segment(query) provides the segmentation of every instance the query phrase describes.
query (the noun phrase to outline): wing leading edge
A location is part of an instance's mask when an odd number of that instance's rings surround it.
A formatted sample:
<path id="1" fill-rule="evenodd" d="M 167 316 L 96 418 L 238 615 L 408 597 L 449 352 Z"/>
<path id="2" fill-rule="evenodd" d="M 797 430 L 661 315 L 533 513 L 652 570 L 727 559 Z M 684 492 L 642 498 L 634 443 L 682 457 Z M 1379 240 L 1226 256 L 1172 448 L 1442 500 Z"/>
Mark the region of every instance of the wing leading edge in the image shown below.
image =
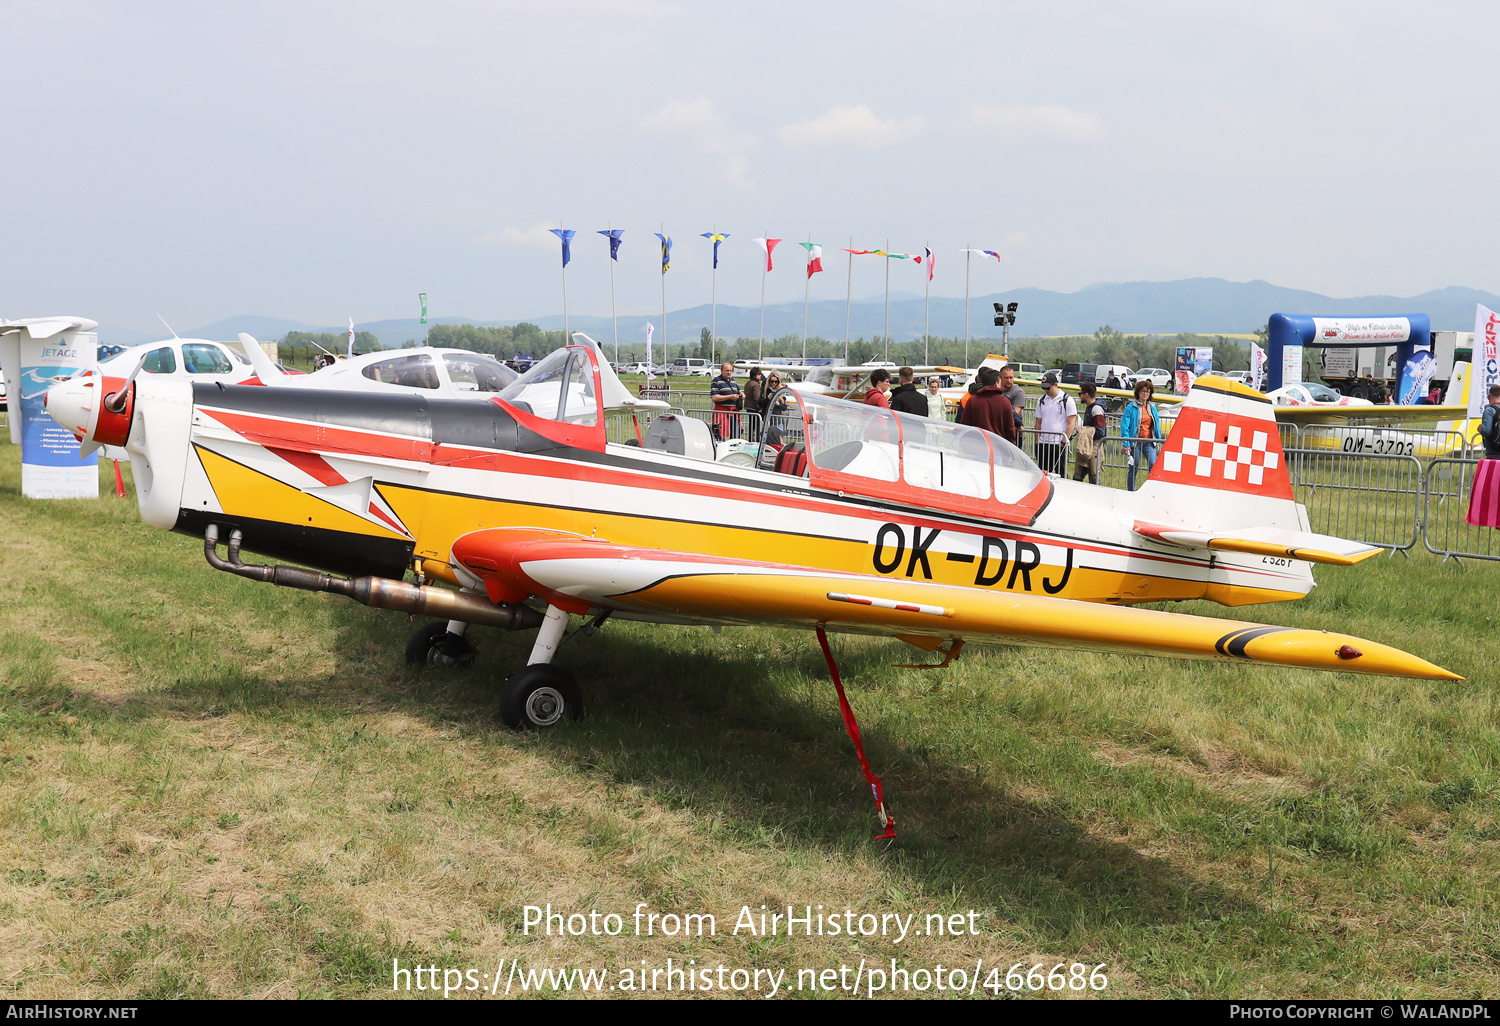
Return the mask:
<path id="1" fill-rule="evenodd" d="M 454 543 L 453 557 L 495 592 L 536 594 L 567 610 L 609 609 L 648 618 L 685 619 L 747 625 L 764 624 L 922 639 L 1038 645 L 1181 658 L 1257 663 L 1346 672 L 1451 680 L 1463 679 L 1420 658 L 1382 644 L 1342 634 L 1001 591 L 819 571 L 769 563 L 629 547 L 548 532 L 499 529 L 476 532 Z"/>

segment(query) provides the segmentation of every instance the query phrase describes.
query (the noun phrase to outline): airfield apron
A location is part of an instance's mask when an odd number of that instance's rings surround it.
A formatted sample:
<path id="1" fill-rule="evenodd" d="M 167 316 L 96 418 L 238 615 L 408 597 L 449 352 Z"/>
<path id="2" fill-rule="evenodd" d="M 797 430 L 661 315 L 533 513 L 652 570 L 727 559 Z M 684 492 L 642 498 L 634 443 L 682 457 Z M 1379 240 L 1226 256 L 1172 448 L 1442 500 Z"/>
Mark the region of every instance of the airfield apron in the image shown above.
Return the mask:
<path id="1" fill-rule="evenodd" d="M 1473 526 L 1500 528 L 1500 459 L 1487 458 L 1479 461 L 1476 469 L 1465 521 Z"/>

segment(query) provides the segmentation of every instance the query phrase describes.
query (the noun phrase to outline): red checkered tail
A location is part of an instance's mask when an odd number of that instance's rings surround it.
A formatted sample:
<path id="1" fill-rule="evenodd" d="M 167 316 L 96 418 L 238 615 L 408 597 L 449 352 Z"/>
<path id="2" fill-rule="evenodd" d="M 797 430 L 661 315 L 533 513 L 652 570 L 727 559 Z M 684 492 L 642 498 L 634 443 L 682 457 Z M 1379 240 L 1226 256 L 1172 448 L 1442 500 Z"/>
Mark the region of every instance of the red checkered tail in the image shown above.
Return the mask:
<path id="1" fill-rule="evenodd" d="M 1213 530 L 1240 527 L 1278 527 L 1306 531 L 1305 517 L 1294 498 L 1271 401 L 1249 387 L 1216 375 L 1200 378 L 1180 407 L 1141 494 L 1159 502 L 1163 523 L 1191 524 Z"/>

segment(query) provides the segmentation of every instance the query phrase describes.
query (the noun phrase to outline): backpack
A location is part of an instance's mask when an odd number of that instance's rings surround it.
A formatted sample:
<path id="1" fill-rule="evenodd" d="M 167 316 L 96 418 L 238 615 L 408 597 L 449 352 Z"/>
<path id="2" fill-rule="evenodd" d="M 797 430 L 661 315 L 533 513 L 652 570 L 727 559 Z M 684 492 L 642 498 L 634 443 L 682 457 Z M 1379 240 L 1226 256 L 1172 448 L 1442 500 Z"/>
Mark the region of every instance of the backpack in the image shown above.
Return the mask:
<path id="1" fill-rule="evenodd" d="M 1485 408 L 1481 421 L 1480 435 L 1487 448 L 1500 451 L 1500 407 L 1490 405 Z"/>

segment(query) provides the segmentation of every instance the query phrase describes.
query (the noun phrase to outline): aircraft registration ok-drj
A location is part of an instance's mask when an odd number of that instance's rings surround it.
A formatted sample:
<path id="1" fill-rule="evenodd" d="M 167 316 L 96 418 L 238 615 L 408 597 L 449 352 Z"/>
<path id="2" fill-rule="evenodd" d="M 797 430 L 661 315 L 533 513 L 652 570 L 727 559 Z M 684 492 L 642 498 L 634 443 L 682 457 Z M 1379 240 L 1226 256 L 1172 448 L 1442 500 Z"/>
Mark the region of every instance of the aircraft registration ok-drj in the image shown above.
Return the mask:
<path id="1" fill-rule="evenodd" d="M 1340 634 L 1134 608 L 1136 603 L 1205 598 L 1232 605 L 1300 598 L 1313 586 L 1309 562 L 1351 564 L 1379 552 L 1372 546 L 1309 533 L 1283 462 L 1273 407 L 1260 393 L 1220 377 L 1201 378 L 1181 410 L 1147 483 L 1134 494 L 1050 477 L 1017 449 L 983 430 L 813 395 L 785 395 L 795 421 L 779 451 L 764 445 L 756 467 L 729 466 L 683 456 L 664 415 L 636 446 L 606 443 L 606 396 L 621 386 L 591 340 L 579 335 L 488 401 L 135 379 L 83 374 L 52 386 L 48 411 L 86 443 L 122 445 L 130 454 L 143 518 L 154 526 L 200 537 L 212 566 L 254 580 L 346 595 L 369 605 L 443 618 L 416 631 L 406 653 L 413 662 L 452 663 L 473 655 L 464 631 L 471 623 L 538 631 L 527 665 L 507 678 L 500 713 L 510 726 L 547 727 L 582 711 L 579 686 L 554 660 L 573 615 L 592 617 L 587 632 L 610 617 L 674 624 L 785 626 L 817 631 L 855 747 L 864 756 L 824 632 L 893 636 L 951 662 L 965 643 L 1030 644 L 1450 680 L 1456 675 L 1393 647 Z M 887 836 L 893 829 L 876 779 L 865 766 Z M 246 563 L 243 551 L 319 568 Z"/>

